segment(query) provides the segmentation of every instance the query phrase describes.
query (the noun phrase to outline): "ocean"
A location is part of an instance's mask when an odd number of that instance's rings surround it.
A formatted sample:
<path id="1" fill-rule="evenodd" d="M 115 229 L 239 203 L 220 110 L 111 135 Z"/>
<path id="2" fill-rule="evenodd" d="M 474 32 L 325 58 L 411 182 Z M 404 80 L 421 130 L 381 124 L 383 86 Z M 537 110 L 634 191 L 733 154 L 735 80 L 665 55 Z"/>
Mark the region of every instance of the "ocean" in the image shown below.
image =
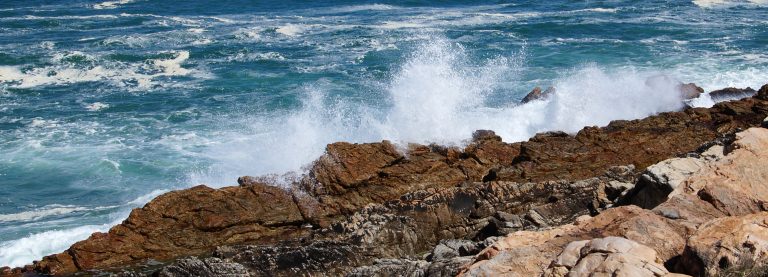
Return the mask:
<path id="1" fill-rule="evenodd" d="M 104 231 L 127 217 L 128 212 L 164 192 L 204 183 L 212 187 L 235 185 L 237 176 L 272 174 L 279 184 L 293 178 L 324 152 L 325 145 L 334 141 L 371 142 L 385 139 L 403 144 L 409 142 L 463 145 L 475 129 L 493 129 L 508 142 L 525 140 L 538 132 L 552 130 L 577 131 L 585 126 L 604 125 L 615 119 L 634 119 L 683 108 L 675 89 L 677 81 L 696 83 L 708 91 L 730 86 L 758 88 L 768 80 L 768 1 L 678 1 L 289 1 L 163 1 L 159 0 L 53 1 L 26 0 L 0 2 L 0 265 L 19 266 L 66 248 L 96 231 Z M 535 86 L 556 88 L 555 96 L 520 106 L 519 101 Z M 700 107 L 714 104 L 706 96 L 692 103 Z"/>

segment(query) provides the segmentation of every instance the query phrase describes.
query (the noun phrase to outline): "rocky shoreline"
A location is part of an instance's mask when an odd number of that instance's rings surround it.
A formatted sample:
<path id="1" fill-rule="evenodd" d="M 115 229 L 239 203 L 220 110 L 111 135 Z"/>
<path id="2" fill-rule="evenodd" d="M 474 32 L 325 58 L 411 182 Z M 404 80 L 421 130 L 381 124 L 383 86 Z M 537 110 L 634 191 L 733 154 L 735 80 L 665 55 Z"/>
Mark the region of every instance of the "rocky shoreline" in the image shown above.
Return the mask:
<path id="1" fill-rule="evenodd" d="M 306 174 L 285 188 L 263 177 L 240 177 L 238 186 L 213 189 L 203 186 L 170 192 L 133 211 L 127 219 L 105 233 L 96 233 L 59 254 L 51 255 L 23 268 L 0 268 L 0 276 L 98 274 L 177 276 L 448 276 L 461 275 L 558 276 L 599 273 L 627 276 L 663 276 L 676 273 L 711 277 L 734 270 L 760 270 L 768 261 L 768 145 L 768 129 L 761 128 L 768 113 L 768 84 L 757 90 L 719 91 L 718 98 L 743 92 L 747 98 L 719 103 L 711 108 L 692 108 L 629 121 L 614 121 L 604 127 L 586 127 L 574 135 L 558 132 L 541 133 L 525 142 L 505 143 L 491 131 L 476 131 L 466 148 L 411 144 L 404 151 L 388 141 L 362 144 L 333 143 Z"/>

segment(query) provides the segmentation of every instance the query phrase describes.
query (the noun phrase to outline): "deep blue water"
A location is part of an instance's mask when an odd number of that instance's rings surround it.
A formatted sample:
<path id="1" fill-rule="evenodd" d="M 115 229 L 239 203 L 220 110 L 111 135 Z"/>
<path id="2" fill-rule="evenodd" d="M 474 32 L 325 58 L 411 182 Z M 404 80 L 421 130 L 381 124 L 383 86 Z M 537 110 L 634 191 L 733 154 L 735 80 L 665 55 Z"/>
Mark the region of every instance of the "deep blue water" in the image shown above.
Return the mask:
<path id="1" fill-rule="evenodd" d="M 460 144 L 476 129 L 494 129 L 508 141 L 524 140 L 536 132 L 555 129 L 575 131 L 587 125 L 603 125 L 614 119 L 637 118 L 682 107 L 674 91 L 675 80 L 696 83 L 708 90 L 731 86 L 755 88 L 768 81 L 768 23 L 765 1 L 474 1 L 197 1 L 126 0 L 120 1 L 1 1 L 0 6 L 0 265 L 18 265 L 67 248 L 70 244 L 125 218 L 130 208 L 137 207 L 163 191 L 204 183 L 215 187 L 234 184 L 238 175 L 301 173 L 304 167 L 321 154 L 326 143 L 342 140 L 360 142 L 383 140 Z M 551 99 L 518 106 L 517 102 L 535 86 L 555 86 L 558 92 Z M 705 98 L 696 105 L 712 105 Z"/>

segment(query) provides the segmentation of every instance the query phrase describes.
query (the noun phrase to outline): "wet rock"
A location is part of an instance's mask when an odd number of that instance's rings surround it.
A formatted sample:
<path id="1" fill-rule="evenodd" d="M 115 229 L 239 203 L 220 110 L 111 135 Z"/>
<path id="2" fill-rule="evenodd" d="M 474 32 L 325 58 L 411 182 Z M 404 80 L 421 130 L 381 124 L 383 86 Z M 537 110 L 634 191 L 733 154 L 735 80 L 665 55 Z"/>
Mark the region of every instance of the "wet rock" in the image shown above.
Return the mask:
<path id="1" fill-rule="evenodd" d="M 730 87 L 724 89 L 716 90 L 709 93 L 709 94 L 713 101 L 717 102 L 740 99 L 753 96 L 757 93 L 754 89 L 748 87 L 744 89 Z"/>
<path id="2" fill-rule="evenodd" d="M 631 176 L 616 181 L 603 174 L 616 165 L 632 165 L 643 168 L 668 158 L 696 151 L 703 145 L 732 132 L 760 124 L 768 113 L 768 103 L 759 97 L 718 104 L 708 109 L 695 108 L 680 112 L 664 113 L 641 120 L 615 121 L 603 128 L 587 127 L 575 135 L 558 132 L 542 134 L 522 143 L 506 143 L 487 133 L 464 148 L 412 145 L 405 150 L 399 150 L 389 142 L 362 144 L 338 143 L 329 145 L 325 154 L 313 165 L 308 174 L 287 188 L 266 185 L 261 178 L 241 178 L 239 186 L 213 189 L 202 186 L 168 193 L 133 211 L 129 218 L 106 233 L 97 233 L 62 253 L 50 256 L 22 271 L 58 274 L 131 265 L 151 259 L 165 262 L 179 257 L 209 253 L 218 246 L 250 244 L 276 246 L 278 242 L 297 241 L 296 249 L 305 249 L 315 239 L 366 247 L 374 244 L 380 248 L 349 250 L 362 260 L 350 259 L 349 267 L 360 266 L 374 258 L 397 258 L 428 252 L 442 239 L 482 240 L 507 233 L 565 224 L 580 216 L 590 214 L 600 218 L 613 198 L 606 195 L 620 193 L 625 185 L 609 181 L 630 183 Z M 672 253 L 682 236 L 646 234 L 655 242 L 632 237 L 627 231 L 646 226 L 675 225 L 665 229 L 691 230 L 688 223 L 668 223 L 685 216 L 686 209 L 668 210 L 626 217 L 615 224 L 625 224 L 625 230 L 599 231 L 594 234 L 624 236 L 654 248 L 663 259 Z M 732 199 L 708 181 L 696 181 L 696 188 L 684 186 L 687 195 L 708 196 L 699 199 L 714 206 L 716 211 L 732 215 L 755 211 L 761 193 Z M 745 183 L 727 189 L 746 192 L 756 183 Z M 304 255 L 298 255 L 296 267 L 315 261 Z M 521 220 L 501 221 L 499 211 L 515 216 Z M 656 247 L 654 243 L 663 243 L 671 245 Z M 260 267 L 245 265 L 250 270 Z"/>
<path id="3" fill-rule="evenodd" d="M 615 276 L 664 276 L 669 273 L 657 256 L 655 250 L 631 240 L 619 237 L 605 237 L 582 241 L 577 241 L 569 243 L 556 259 L 550 265 L 545 271 L 544 276 L 592 276 L 596 275 Z"/>
<path id="4" fill-rule="evenodd" d="M 430 258 L 433 260 L 448 260 L 456 257 L 465 256 L 476 254 L 479 250 L 476 242 L 469 240 L 465 240 L 449 239 L 447 240 L 442 240 L 432 251 Z"/>

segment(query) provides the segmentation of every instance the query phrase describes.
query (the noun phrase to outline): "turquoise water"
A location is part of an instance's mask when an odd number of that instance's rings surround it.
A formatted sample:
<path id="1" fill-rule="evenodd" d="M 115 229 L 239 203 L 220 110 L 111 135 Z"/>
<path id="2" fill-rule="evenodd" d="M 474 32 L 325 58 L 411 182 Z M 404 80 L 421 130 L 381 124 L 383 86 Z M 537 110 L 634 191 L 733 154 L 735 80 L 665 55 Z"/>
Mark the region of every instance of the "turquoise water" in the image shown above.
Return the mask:
<path id="1" fill-rule="evenodd" d="M 21 265 L 44 255 L 62 251 L 72 243 L 124 219 L 129 211 L 165 191 L 203 183 L 216 187 L 234 184 L 239 175 L 301 173 L 304 167 L 322 153 L 325 144 L 341 140 L 359 142 L 383 140 L 461 144 L 476 129 L 494 129 L 508 141 L 524 140 L 536 132 L 555 129 L 573 131 L 588 125 L 603 125 L 611 120 L 637 118 L 683 106 L 674 92 L 674 80 L 696 83 L 708 90 L 731 86 L 755 88 L 768 81 L 768 23 L 766 1 L 572 1 L 439 1 L 320 1 L 196 1 L 125 0 L 119 1 L 3 1 L 0 5 L 0 265 Z M 556 86 L 557 94 L 549 100 L 516 105 L 534 86 Z M 703 99 L 694 104 L 704 106 L 713 104 Z"/>

